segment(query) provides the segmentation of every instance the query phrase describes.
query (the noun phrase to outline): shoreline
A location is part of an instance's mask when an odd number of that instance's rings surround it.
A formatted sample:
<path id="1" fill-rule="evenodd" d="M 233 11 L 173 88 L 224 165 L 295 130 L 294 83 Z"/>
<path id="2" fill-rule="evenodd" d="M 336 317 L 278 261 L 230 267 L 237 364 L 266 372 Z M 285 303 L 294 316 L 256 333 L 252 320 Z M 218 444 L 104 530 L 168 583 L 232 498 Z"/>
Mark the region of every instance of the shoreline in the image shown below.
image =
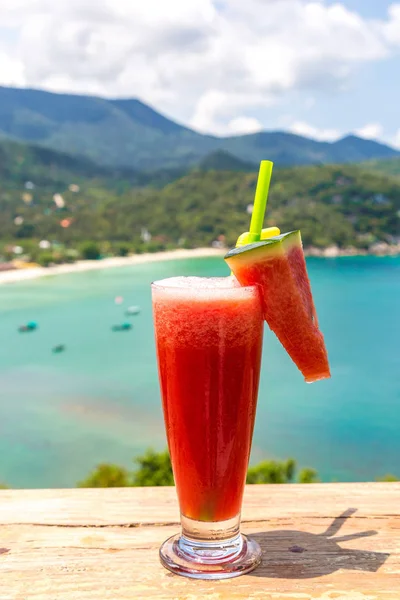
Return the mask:
<path id="1" fill-rule="evenodd" d="M 336 245 L 332 245 L 324 248 L 319 248 L 311 246 L 304 249 L 304 253 L 306 257 L 336 258 L 341 257 L 368 256 L 375 256 L 379 257 L 390 256 L 396 256 L 400 255 L 400 243 L 396 244 L 388 244 L 384 242 L 378 242 L 370 246 L 369 250 L 362 250 L 351 246 L 344 248 L 340 248 Z"/>
<path id="2" fill-rule="evenodd" d="M 153 253 L 137 254 L 125 257 L 111 257 L 98 260 L 83 260 L 72 263 L 66 263 L 49 267 L 35 267 L 14 269 L 0 272 L 0 285 L 15 283 L 37 279 L 43 277 L 105 269 L 116 267 L 122 267 L 139 264 L 145 264 L 155 262 L 162 262 L 171 260 L 197 258 L 204 258 L 218 256 L 222 256 L 226 253 L 226 249 L 206 248 L 197 248 L 195 249 L 179 249 Z"/>
<path id="3" fill-rule="evenodd" d="M 66 263 L 49 267 L 40 267 L 18 268 L 0 272 L 0 285 L 9 284 L 38 279 L 44 277 L 106 269 L 114 267 L 122 267 L 134 265 L 183 259 L 215 257 L 223 257 L 228 249 L 206 247 L 193 249 L 178 249 L 152 253 L 137 254 L 125 257 L 111 257 L 98 260 L 83 260 L 72 263 Z M 344 249 L 333 246 L 322 249 L 311 247 L 304 249 L 305 257 L 332 258 L 362 256 L 400 256 L 400 245 L 393 246 L 383 245 L 373 251 L 359 250 L 352 247 Z"/>

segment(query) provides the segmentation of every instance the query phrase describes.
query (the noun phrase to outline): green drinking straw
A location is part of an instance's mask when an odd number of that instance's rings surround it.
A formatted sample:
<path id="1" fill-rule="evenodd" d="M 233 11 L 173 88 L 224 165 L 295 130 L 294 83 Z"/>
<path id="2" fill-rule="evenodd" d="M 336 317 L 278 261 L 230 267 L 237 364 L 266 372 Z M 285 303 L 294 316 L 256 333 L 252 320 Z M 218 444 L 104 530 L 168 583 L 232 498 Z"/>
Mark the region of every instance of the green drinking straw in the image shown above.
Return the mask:
<path id="1" fill-rule="evenodd" d="M 258 178 L 256 188 L 255 197 L 247 243 L 251 243 L 260 241 L 264 218 L 267 202 L 273 166 L 273 162 L 266 160 L 260 162 Z"/>

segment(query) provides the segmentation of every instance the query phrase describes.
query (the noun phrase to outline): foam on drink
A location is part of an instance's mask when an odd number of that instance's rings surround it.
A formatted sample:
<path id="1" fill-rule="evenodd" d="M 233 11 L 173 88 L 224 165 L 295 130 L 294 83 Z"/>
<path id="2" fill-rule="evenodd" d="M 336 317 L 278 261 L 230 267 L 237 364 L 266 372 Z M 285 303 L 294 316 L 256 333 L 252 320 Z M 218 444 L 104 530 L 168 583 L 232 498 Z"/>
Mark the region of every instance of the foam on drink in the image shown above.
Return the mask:
<path id="1" fill-rule="evenodd" d="M 158 281 L 153 284 L 153 307 L 157 333 L 157 337 L 171 343 L 182 345 L 218 345 L 221 341 L 221 331 L 224 331 L 224 342 L 235 346 L 248 343 L 248 339 L 253 335 L 257 335 L 261 313 L 261 305 L 257 288 L 253 286 L 241 287 L 234 277 L 216 278 L 188 277 L 174 277 Z"/>

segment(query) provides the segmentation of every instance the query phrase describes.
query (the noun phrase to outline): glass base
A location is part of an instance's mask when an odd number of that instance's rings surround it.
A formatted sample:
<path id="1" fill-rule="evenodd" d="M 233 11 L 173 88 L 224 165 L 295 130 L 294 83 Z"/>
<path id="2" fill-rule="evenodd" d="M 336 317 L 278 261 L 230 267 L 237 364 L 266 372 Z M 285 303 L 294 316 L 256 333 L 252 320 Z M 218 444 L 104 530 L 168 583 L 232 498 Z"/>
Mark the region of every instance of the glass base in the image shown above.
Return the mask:
<path id="1" fill-rule="evenodd" d="M 175 535 L 165 541 L 160 549 L 160 561 L 169 570 L 176 574 L 192 578 L 210 580 L 233 578 L 249 572 L 256 568 L 261 563 L 261 549 L 255 541 L 239 533 L 233 537 L 217 541 L 203 541 L 190 539 L 183 535 Z"/>

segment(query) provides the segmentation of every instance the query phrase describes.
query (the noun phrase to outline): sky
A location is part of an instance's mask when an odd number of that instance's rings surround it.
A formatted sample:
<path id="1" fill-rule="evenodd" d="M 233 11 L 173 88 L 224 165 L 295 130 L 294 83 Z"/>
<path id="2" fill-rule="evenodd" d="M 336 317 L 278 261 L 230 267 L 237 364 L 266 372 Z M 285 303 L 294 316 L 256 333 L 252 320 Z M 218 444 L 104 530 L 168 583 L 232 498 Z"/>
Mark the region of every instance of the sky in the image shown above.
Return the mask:
<path id="1" fill-rule="evenodd" d="M 335 140 L 351 132 L 367 138 L 378 139 L 400 148 L 400 3 L 386 0 L 6 0 L 0 0 L 0 85 L 37 88 L 55 91 L 114 97 L 136 97 L 173 119 L 201 132 L 222 135 L 246 134 L 261 130 L 285 130 L 322 140 Z"/>

